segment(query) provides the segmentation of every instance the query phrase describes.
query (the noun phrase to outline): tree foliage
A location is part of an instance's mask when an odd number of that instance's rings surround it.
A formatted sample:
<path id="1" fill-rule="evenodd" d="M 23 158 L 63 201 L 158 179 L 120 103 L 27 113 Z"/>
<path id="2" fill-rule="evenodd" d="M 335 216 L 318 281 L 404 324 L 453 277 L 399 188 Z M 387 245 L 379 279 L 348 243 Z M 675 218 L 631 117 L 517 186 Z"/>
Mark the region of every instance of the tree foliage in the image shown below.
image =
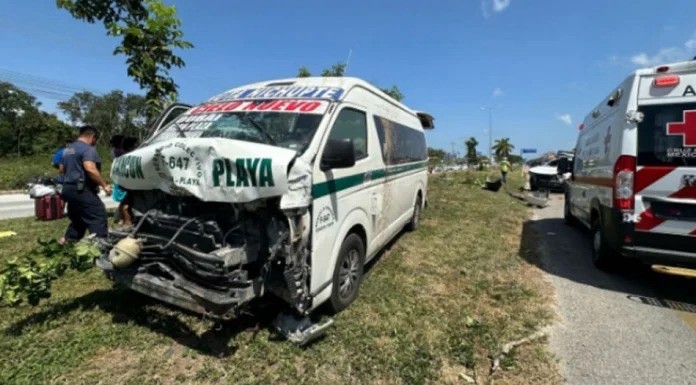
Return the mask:
<path id="1" fill-rule="evenodd" d="M 396 85 L 394 85 L 390 88 L 380 88 L 382 91 L 397 101 L 401 102 L 405 97 L 403 94 Z"/>
<path id="2" fill-rule="evenodd" d="M 330 68 L 322 70 L 321 76 L 326 77 L 340 77 L 344 76 L 346 68 L 346 64 L 340 62 L 335 64 Z M 380 88 L 381 92 L 382 91 L 397 101 L 401 102 L 405 97 L 398 87 L 394 85 L 390 88 Z M 296 77 L 300 78 L 312 76 L 311 71 L 305 66 L 303 66 L 298 69 L 298 73 Z"/>
<path id="3" fill-rule="evenodd" d="M 466 142 L 465 140 L 466 154 L 466 159 L 468 164 L 474 164 L 478 163 L 478 157 L 476 148 L 479 143 L 478 142 L 474 137 L 470 137 Z"/>
<path id="4" fill-rule="evenodd" d="M 309 70 L 306 66 L 303 66 L 299 68 L 297 76 L 299 78 L 310 77 L 312 76 L 310 71 Z"/>
<path id="5" fill-rule="evenodd" d="M 321 74 L 321 76 L 326 77 L 340 77 L 344 76 L 345 71 L 346 67 L 346 64 L 341 62 L 334 64 L 331 68 L 327 69 L 324 69 Z"/>
<path id="6" fill-rule="evenodd" d="M 175 67 L 182 68 L 185 64 L 182 58 L 174 53 L 174 49 L 184 49 L 194 47 L 190 42 L 183 40 L 183 33 L 180 28 L 181 23 L 176 14 L 175 6 L 167 6 L 160 0 L 57 0 L 57 6 L 66 10 L 74 17 L 90 23 L 100 22 L 104 24 L 108 35 L 121 37 L 121 42 L 113 53 L 126 55 L 127 73 L 146 91 L 147 109 L 149 117 L 154 118 L 168 104 L 176 100 L 178 95 L 177 86 L 170 74 L 170 70 Z"/>
<path id="7" fill-rule="evenodd" d="M 57 107 L 66 115 L 73 125 L 84 124 L 92 124 L 102 132 L 102 138 L 108 140 L 114 133 L 143 139 L 147 122 L 147 103 L 143 96 L 135 94 L 125 94 L 119 90 L 114 90 L 104 95 L 95 95 L 87 91 L 76 93 L 67 101 L 58 103 Z"/>
<path id="8" fill-rule="evenodd" d="M 33 96 L 7 82 L 0 82 L 0 157 L 10 155 L 25 156 L 53 151 L 63 144 L 65 138 L 73 134 L 73 128 L 59 120 L 56 116 L 39 110 L 40 105 Z"/>
<path id="9" fill-rule="evenodd" d="M 496 139 L 492 148 L 497 158 L 508 157 L 513 151 L 515 146 L 511 144 L 509 138 L 502 138 L 500 139 Z"/>

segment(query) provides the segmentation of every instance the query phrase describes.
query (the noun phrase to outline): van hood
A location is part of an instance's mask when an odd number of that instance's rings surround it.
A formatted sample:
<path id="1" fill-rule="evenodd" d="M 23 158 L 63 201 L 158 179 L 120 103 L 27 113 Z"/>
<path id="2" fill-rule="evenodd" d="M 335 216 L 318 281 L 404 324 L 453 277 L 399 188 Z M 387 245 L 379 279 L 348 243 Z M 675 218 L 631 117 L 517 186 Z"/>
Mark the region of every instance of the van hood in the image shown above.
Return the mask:
<path id="1" fill-rule="evenodd" d="M 557 175 L 558 173 L 557 167 L 555 166 L 541 165 L 543 166 L 536 166 L 529 169 L 529 172 L 532 173 L 542 175 Z"/>
<path id="2" fill-rule="evenodd" d="M 114 160 L 111 170 L 111 178 L 117 185 L 134 190 L 145 190 L 158 189 L 172 195 L 183 196 L 195 196 L 203 201 L 218 202 L 248 202 L 263 198 L 275 197 L 290 193 L 281 201 L 287 207 L 298 207 L 308 205 L 311 194 L 311 167 L 300 158 L 296 158 L 296 152 L 288 149 L 263 144 L 220 138 L 181 138 L 154 143 L 131 152 Z"/>

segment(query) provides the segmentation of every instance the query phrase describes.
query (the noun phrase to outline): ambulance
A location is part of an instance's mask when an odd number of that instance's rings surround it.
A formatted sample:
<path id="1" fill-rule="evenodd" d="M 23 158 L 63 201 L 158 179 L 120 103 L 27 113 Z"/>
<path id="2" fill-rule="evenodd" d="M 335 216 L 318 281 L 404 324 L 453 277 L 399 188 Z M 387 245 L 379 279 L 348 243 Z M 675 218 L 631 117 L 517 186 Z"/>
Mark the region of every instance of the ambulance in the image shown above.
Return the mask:
<path id="1" fill-rule="evenodd" d="M 612 269 L 618 267 L 622 256 L 634 258 L 649 264 L 665 266 L 696 266 L 696 60 L 642 69 L 630 75 L 590 112 L 580 127 L 571 177 L 565 193 L 565 220 L 569 223 L 580 223 L 592 231 L 592 260 L 599 269 Z"/>
<path id="2" fill-rule="evenodd" d="M 366 264 L 405 227 L 415 231 L 427 199 L 427 150 L 424 130 L 433 128 L 433 116 L 412 110 L 363 80 L 347 77 L 309 77 L 260 82 L 232 89 L 193 107 L 179 105 L 162 115 L 151 137 L 140 148 L 115 160 L 111 172 L 113 181 L 128 190 L 129 202 L 136 214 L 133 229 L 113 230 L 98 265 L 115 281 L 153 298 L 216 318 L 231 319 L 252 302 L 270 294 L 283 300 L 301 326 L 291 331 L 301 340 L 308 314 L 323 305 L 333 313 L 343 310 L 356 298 Z"/>

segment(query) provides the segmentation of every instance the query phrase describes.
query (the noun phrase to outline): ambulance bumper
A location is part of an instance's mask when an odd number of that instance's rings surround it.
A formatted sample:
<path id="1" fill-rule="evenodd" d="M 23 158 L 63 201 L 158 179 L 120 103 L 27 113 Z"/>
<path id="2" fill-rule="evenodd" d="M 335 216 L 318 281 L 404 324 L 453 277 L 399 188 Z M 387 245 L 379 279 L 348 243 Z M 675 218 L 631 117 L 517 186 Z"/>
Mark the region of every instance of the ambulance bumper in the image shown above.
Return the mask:
<path id="1" fill-rule="evenodd" d="M 628 256 L 633 257 L 649 264 L 675 264 L 687 266 L 696 267 L 696 253 L 647 247 L 633 246 L 628 246 L 623 248 L 624 254 Z"/>

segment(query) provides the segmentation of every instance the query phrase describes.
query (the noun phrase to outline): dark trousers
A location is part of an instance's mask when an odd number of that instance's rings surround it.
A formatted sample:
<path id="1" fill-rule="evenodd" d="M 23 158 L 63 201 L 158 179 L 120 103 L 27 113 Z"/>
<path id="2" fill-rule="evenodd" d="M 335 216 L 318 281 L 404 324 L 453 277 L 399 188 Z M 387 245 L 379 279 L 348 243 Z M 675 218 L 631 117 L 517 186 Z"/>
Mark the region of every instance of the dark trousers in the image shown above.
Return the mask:
<path id="1" fill-rule="evenodd" d="M 507 182 L 507 176 L 508 172 L 506 171 L 501 171 L 502 181 L 503 184 L 506 184 Z"/>
<path id="2" fill-rule="evenodd" d="M 108 233 L 107 222 L 107 216 L 104 204 L 100 199 L 95 191 L 87 189 L 78 193 L 76 185 L 63 185 L 62 196 L 63 200 L 68 203 L 68 215 L 70 222 L 65 234 L 66 240 L 79 240 L 83 238 L 87 229 L 98 237 L 103 238 L 107 237 Z"/>

